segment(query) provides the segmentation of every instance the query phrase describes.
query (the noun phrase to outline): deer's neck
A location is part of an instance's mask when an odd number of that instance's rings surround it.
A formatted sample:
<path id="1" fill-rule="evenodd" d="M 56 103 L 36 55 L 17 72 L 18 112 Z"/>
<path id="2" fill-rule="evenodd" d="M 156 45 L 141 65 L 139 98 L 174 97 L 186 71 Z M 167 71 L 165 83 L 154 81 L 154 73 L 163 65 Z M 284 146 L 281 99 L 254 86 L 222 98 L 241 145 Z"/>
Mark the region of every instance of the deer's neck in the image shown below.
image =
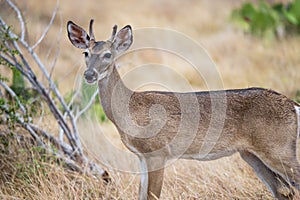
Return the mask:
<path id="1" fill-rule="evenodd" d="M 114 110 L 118 109 L 119 106 L 125 106 L 124 104 L 126 103 L 126 99 L 131 96 L 132 92 L 131 90 L 127 88 L 121 79 L 119 74 L 114 63 L 112 67 L 111 65 L 112 70 L 110 74 L 106 77 L 98 81 L 99 93 L 101 103 L 104 111 L 107 117 L 113 122 L 115 121 L 114 118 Z"/>

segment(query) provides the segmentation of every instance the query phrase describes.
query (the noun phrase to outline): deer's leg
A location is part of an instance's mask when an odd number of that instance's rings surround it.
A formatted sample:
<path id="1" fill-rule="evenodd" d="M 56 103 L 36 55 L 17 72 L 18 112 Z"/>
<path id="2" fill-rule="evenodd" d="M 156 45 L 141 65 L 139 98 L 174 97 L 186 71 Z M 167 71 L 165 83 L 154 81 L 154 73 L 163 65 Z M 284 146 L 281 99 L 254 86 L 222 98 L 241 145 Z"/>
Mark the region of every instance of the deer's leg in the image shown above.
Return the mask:
<path id="1" fill-rule="evenodd" d="M 298 190 L 300 191 L 300 167 L 296 154 L 296 147 L 292 145 L 289 145 L 289 149 L 286 144 L 282 149 L 278 149 L 274 150 L 270 149 L 268 151 L 260 152 L 260 154 L 258 154 L 254 153 L 264 162 L 266 166 L 274 172 L 278 174 Z"/>
<path id="2" fill-rule="evenodd" d="M 293 186 L 298 190 L 300 191 L 300 166 L 296 157 L 288 159 L 287 158 L 283 159 L 280 158 L 280 157 L 276 159 L 278 160 L 266 160 L 266 165 L 267 165 L 274 171 L 279 174 Z"/>
<path id="3" fill-rule="evenodd" d="M 165 160 L 163 158 L 159 158 L 155 157 L 156 158 L 142 158 L 140 159 L 141 165 L 141 178 L 139 194 L 139 200 L 143 200 L 158 199 L 160 196 L 163 183 L 164 169 Z"/>
<path id="4" fill-rule="evenodd" d="M 161 168 L 156 170 L 148 172 L 148 178 L 149 176 L 148 183 L 148 199 L 158 199 L 160 196 L 162 188 L 163 182 L 164 168 Z"/>
<path id="5" fill-rule="evenodd" d="M 292 199 L 294 195 L 294 191 L 293 190 L 290 186 L 288 182 L 279 175 L 275 173 L 266 166 L 258 157 L 251 153 L 244 151 L 246 152 L 240 152 L 241 157 L 253 168 L 255 172 L 262 181 L 268 188 L 272 193 L 274 197 L 280 200 Z"/>

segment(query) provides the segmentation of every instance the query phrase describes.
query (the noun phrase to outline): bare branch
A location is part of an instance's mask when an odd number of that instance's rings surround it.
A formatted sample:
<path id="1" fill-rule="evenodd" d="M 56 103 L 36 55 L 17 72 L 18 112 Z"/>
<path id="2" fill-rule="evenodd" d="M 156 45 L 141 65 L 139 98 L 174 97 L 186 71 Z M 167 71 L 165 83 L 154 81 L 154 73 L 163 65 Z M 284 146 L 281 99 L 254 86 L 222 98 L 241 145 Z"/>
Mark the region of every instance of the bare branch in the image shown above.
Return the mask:
<path id="1" fill-rule="evenodd" d="M 56 53 L 51 65 L 50 66 L 50 78 L 52 78 L 52 77 L 56 63 L 58 59 L 60 52 L 59 38 L 60 39 L 61 39 L 62 29 L 62 17 L 60 14 L 60 28 L 57 39 L 57 48 Z"/>
<path id="2" fill-rule="evenodd" d="M 74 100 L 79 94 L 79 90 L 77 90 L 76 89 L 75 94 L 73 94 L 71 99 L 68 105 L 69 110 L 73 104 Z M 63 131 L 64 130 L 60 129 L 59 134 L 59 140 L 62 141 L 63 141 Z M 67 114 L 65 111 L 63 118 L 64 117 L 65 120 L 67 116 Z M 76 119 L 74 119 L 75 121 L 76 124 Z"/>
<path id="3" fill-rule="evenodd" d="M 82 154 L 82 149 L 78 134 L 78 130 L 73 116 L 63 99 L 58 90 L 56 86 L 50 76 L 48 72 L 42 63 L 39 58 L 33 50 L 24 39 L 24 38 L 25 37 L 21 38 L 20 42 L 25 48 L 32 56 L 34 60 L 49 82 L 50 87 L 53 91 L 70 119 L 72 126 L 74 134 L 74 138 L 72 134 L 68 134 L 71 141 L 74 141 L 80 154 Z M 30 66 L 26 60 L 22 55 L 21 49 L 19 47 L 16 41 L 13 41 L 13 43 L 16 48 L 20 53 L 20 56 L 24 63 L 25 60 L 26 66 Z M 18 8 L 9 0 L 6 1 L 9 1 L 11 5 L 15 7 L 16 12 L 20 12 Z M 7 27 L 7 26 L 3 19 L 0 16 L 0 20 L 3 26 Z M 10 36 L 13 37 L 18 37 L 10 31 L 9 32 Z M 56 111 L 60 117 L 59 118 L 63 119 L 62 115 L 61 115 L 60 111 Z M 58 122 L 64 124 L 63 120 L 62 120 Z M 33 71 L 28 67 L 27 67 L 28 70 Z M 70 133 L 68 130 L 66 133 Z M 63 125 L 67 128 L 68 126 Z"/>
<path id="4" fill-rule="evenodd" d="M 45 38 L 51 27 L 57 14 L 58 6 L 58 0 L 52 14 L 51 20 L 43 32 L 41 36 L 34 45 L 30 46 L 26 35 L 26 28 L 22 14 L 15 4 L 10 0 L 5 0 L 13 9 L 17 14 L 21 27 L 21 37 L 9 29 L 5 21 L 4 21 L 0 15 L 0 34 L 8 34 L 8 41 L 3 41 L 4 46 L 8 51 L 1 52 L 0 58 L 9 65 L 14 66 L 35 89 L 41 96 L 55 118 L 61 130 L 58 138 L 45 131 L 34 124 L 28 122 L 27 115 L 22 115 L 22 113 L 26 114 L 26 108 L 18 98 L 14 91 L 9 88 L 4 82 L 0 82 L 0 84 L 11 96 L 15 98 L 21 109 L 17 111 L 16 115 L 17 123 L 21 124 L 30 134 L 37 144 L 66 163 L 70 168 L 83 173 L 87 172 L 81 165 L 88 166 L 90 172 L 104 176 L 107 176 L 107 172 L 102 169 L 94 163 L 84 156 L 78 133 L 76 121 L 80 115 L 86 111 L 91 106 L 93 101 L 97 94 L 96 91 L 87 106 L 74 117 L 71 111 L 71 107 L 73 100 L 67 105 L 60 93 L 52 78 L 52 74 L 59 54 L 59 50 L 57 51 L 54 59 L 51 65 L 50 74 L 34 50 L 42 41 Z M 46 77 L 49 88 L 54 94 L 54 98 L 49 94 L 48 89 L 44 86 L 42 82 L 38 80 L 36 74 L 32 69 L 29 60 L 34 62 L 45 77 Z M 45 139 L 60 149 L 56 153 L 45 140 Z M 8 107 L 2 105 L 1 108 L 7 115 L 11 114 Z M 64 136 L 68 139 L 65 143 L 63 140 Z M 73 98 L 80 93 L 76 92 Z M 60 105 L 64 111 L 61 112 Z M 26 55 L 21 51 L 26 51 Z M 60 33 L 63 31 L 61 26 Z M 10 52 L 18 52 L 16 54 Z"/>
<path id="5" fill-rule="evenodd" d="M 79 112 L 76 116 L 75 119 L 75 121 L 77 121 L 79 117 L 89 109 L 92 105 L 94 101 L 98 94 L 98 89 L 97 89 L 92 96 L 90 100 L 86 106 L 81 110 Z"/>
<path id="6" fill-rule="evenodd" d="M 56 3 L 56 5 L 52 13 L 52 16 L 50 21 L 46 28 L 45 28 L 43 33 L 36 43 L 34 45 L 33 44 L 31 48 L 34 49 L 38 46 L 45 37 L 49 31 L 50 27 L 51 27 L 56 16 L 59 5 L 59 1 L 57 0 Z"/>
<path id="7" fill-rule="evenodd" d="M 11 0 L 6 0 L 6 1 L 13 9 L 16 13 L 19 20 L 19 21 L 21 28 L 21 40 L 24 40 L 26 31 L 26 28 L 23 17 L 20 11 L 17 6 L 14 3 L 13 4 Z"/>
<path id="8" fill-rule="evenodd" d="M 43 97 L 46 101 L 50 109 L 54 115 L 57 120 L 57 121 L 60 126 L 64 131 L 69 140 L 71 145 L 74 150 L 78 150 L 81 155 L 82 151 L 81 146 L 78 146 L 79 141 L 74 138 L 68 125 L 67 124 L 58 108 L 56 107 L 54 102 L 48 94 L 46 89 L 44 88 L 43 84 L 38 81 L 28 62 L 23 55 L 21 50 L 18 44 L 14 39 L 12 43 L 17 51 L 19 52 L 18 55 L 21 59 L 23 64 L 27 70 L 26 72 L 20 67 L 17 66 L 21 66 L 17 61 L 17 60 L 14 56 L 15 65 L 28 80 L 35 86 L 36 86 L 39 92 Z M 42 71 L 46 72 L 46 76 L 48 74 L 43 65 L 36 54 L 26 42 L 24 41 L 19 40 L 23 46 L 27 47 L 27 49 L 34 59 Z M 60 99 L 64 104 L 61 105 L 65 105 L 64 101 L 57 89 L 52 79 L 47 76 L 48 79 L 51 84 L 55 90 L 56 91 L 55 93 L 59 100 Z M 0 15 L 0 21 L 1 25 L 7 28 L 9 28 L 8 27 Z M 9 30 L 8 33 L 11 38 L 13 38 L 17 37 L 16 35 Z M 76 126 L 73 130 L 77 130 Z M 66 108 L 66 105 L 62 107 Z M 69 111 L 70 115 L 72 114 Z M 74 121 L 74 123 L 72 125 L 76 123 Z"/>
<path id="9" fill-rule="evenodd" d="M 61 104 L 66 113 L 67 113 L 72 125 L 73 130 L 74 134 L 74 138 L 73 135 L 70 135 L 70 138 L 75 141 L 77 147 L 81 155 L 82 151 L 81 144 L 79 140 L 78 131 L 74 118 L 57 88 L 55 84 L 51 78 L 48 72 L 36 54 L 30 46 L 24 41 L 20 41 L 32 56 L 35 61 L 39 67 L 40 69 L 46 77 L 52 90 Z M 60 116 L 61 120 L 63 118 L 61 114 L 59 111 Z M 20 50 L 19 47 L 18 50 Z"/>
<path id="10" fill-rule="evenodd" d="M 56 146 L 62 149 L 64 153 L 70 156 L 71 156 L 73 152 L 71 146 L 70 146 L 66 143 L 58 141 L 54 136 L 38 127 L 33 124 L 29 124 L 30 127 L 38 133 L 42 134 L 43 137 L 47 139 Z"/>
<path id="11" fill-rule="evenodd" d="M 5 54 L 5 56 L 2 54 L 0 54 L 0 58 L 4 60 L 4 61 L 12 66 L 13 66 L 13 61 L 12 63 L 11 59 L 14 59 L 9 55 L 10 58 L 7 58 Z"/>

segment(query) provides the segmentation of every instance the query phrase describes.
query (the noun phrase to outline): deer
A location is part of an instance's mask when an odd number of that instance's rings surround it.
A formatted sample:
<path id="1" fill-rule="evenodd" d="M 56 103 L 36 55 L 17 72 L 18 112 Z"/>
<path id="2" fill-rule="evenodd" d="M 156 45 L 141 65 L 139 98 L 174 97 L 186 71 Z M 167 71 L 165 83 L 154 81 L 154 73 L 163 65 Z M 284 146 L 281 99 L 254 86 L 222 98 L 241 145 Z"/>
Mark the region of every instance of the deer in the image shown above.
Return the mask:
<path id="1" fill-rule="evenodd" d="M 88 84 L 98 84 L 99 96 L 104 112 L 117 129 L 124 145 L 139 158 L 141 170 L 138 200 L 155 199 L 160 198 L 163 182 L 165 165 L 172 159 L 192 159 L 202 161 L 213 160 L 238 153 L 241 157 L 253 170 L 258 177 L 265 185 L 276 199 L 293 199 L 296 195 L 295 191 L 300 189 L 300 167 L 296 152 L 299 133 L 300 106 L 284 95 L 272 90 L 257 87 L 241 89 L 185 92 L 151 91 L 134 91 L 128 88 L 122 80 L 115 63 L 117 57 L 123 54 L 133 44 L 133 32 L 130 24 L 117 31 L 117 25 L 113 26 L 112 34 L 109 39 L 102 41 L 96 41 L 93 31 L 93 18 L 89 25 L 89 33 L 79 26 L 71 21 L 67 22 L 67 31 L 69 40 L 75 47 L 82 49 L 87 67 L 83 75 L 85 80 Z M 219 137 L 205 137 L 212 133 Z"/>

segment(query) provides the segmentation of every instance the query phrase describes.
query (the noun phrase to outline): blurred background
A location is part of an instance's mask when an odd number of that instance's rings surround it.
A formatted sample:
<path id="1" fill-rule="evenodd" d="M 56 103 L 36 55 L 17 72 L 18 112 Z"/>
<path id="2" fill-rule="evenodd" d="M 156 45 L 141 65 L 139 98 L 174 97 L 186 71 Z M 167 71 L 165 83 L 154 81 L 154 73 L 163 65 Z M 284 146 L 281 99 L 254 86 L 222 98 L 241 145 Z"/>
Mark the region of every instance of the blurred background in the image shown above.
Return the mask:
<path id="1" fill-rule="evenodd" d="M 231 89 L 251 87 L 262 87 L 275 90 L 295 100 L 300 100 L 300 40 L 298 28 L 285 28 L 283 22 L 279 20 L 281 14 L 276 14 L 262 6 L 270 16 L 277 15 L 270 21 L 265 15 L 254 24 L 255 17 L 251 8 L 240 9 L 249 1 L 252 5 L 259 5 L 260 1 L 230 0 L 198 0 L 174 1 L 170 0 L 138 1 L 129 0 L 117 1 L 91 0 L 65 0 L 57 1 L 24 0 L 15 2 L 22 11 L 28 28 L 27 39 L 34 44 L 42 34 L 50 21 L 53 11 L 57 8 L 57 14 L 50 29 L 45 38 L 36 50 L 45 65 L 51 71 L 60 91 L 66 96 L 76 89 L 81 80 L 81 76 L 85 68 L 84 58 L 81 51 L 73 47 L 67 38 L 66 23 L 71 20 L 87 30 L 91 18 L 95 19 L 94 28 L 96 39 L 105 40 L 109 38 L 114 24 L 118 25 L 119 29 L 128 24 L 133 27 L 134 33 L 141 29 L 150 27 L 155 28 L 174 30 L 186 36 L 204 48 L 207 53 L 206 59 L 212 60 L 222 82 L 222 89 Z M 180 161 L 168 167 L 163 192 L 161 199 L 272 199 L 271 195 L 255 176 L 250 169 L 237 155 L 232 157 L 206 163 L 191 161 Z M 178 85 L 183 78 L 193 90 L 207 90 L 205 79 L 185 60 L 162 52 L 148 50 L 119 60 L 121 77 L 137 66 L 146 63 L 157 63 L 162 66 L 168 66 L 168 70 L 155 67 L 147 73 L 135 73 L 128 78 L 124 78 L 125 82 L 130 88 L 139 90 L 152 89 L 168 90 Z M 81 136 L 89 153 L 97 158 L 107 168 L 126 165 L 121 171 L 126 171 L 137 167 L 135 157 L 125 150 L 113 125 L 106 120 L 96 119 L 92 121 L 82 120 L 79 126 Z M 107 199 L 131 199 L 136 197 L 138 178 L 136 174 L 122 174 L 117 170 L 110 173 L 116 184 L 101 191 Z M 14 30 L 18 31 L 19 25 L 15 15 L 4 0 L 0 0 L 0 14 Z M 167 80 L 167 86 L 153 84 L 139 85 L 139 81 L 144 79 L 151 80 L 151 76 L 158 82 Z M 283 3 L 284 7 L 294 1 L 282 0 L 268 0 L 267 4 Z M 51 130 L 51 124 L 45 123 L 45 129 Z M 186 88 L 175 87 L 179 91 L 185 91 Z M 267 29 L 263 29 L 269 24 L 274 24 Z M 300 18 L 294 24 L 298 26 L 300 22 Z M 165 42 L 160 37 L 157 42 Z M 1 73 L 9 73 L 1 68 Z M 139 34 L 139 40 L 144 38 Z M 294 23 L 287 21 L 289 25 Z M 95 189 L 92 183 L 91 188 Z"/>
<path id="2" fill-rule="evenodd" d="M 299 42 L 299 38 L 287 36 L 282 39 L 262 39 L 246 33 L 232 22 L 231 17 L 233 10 L 241 7 L 246 1 L 232 0 L 225 1 L 217 0 L 212 2 L 208 0 L 196 1 L 192 0 L 175 2 L 171 1 L 145 1 L 141 3 L 128 0 L 120 2 L 102 1 L 62 1 L 58 2 L 48 1 L 43 2 L 33 0 L 29 1 L 18 1 L 17 3 L 24 13 L 29 32 L 30 41 L 34 42 L 40 37 L 51 18 L 57 2 L 58 6 L 58 13 L 54 20 L 54 23 L 42 44 L 38 47 L 39 53 L 45 55 L 45 62 L 51 63 L 54 57 L 59 53 L 56 62 L 54 73 L 62 91 L 66 92 L 72 87 L 79 68 L 84 66 L 84 60 L 80 57 L 81 51 L 73 47 L 68 40 L 66 30 L 66 23 L 70 20 L 87 29 L 91 18 L 95 19 L 94 27 L 96 36 L 99 40 L 105 40 L 110 36 L 113 24 L 117 24 L 120 28 L 129 24 L 135 29 L 150 27 L 155 27 L 175 30 L 194 40 L 205 48 L 216 64 L 223 80 L 224 88 L 239 88 L 256 86 L 274 89 L 290 97 L 294 96 L 299 87 Z M 190 67 L 181 67 L 182 71 L 187 70 L 184 74 L 188 80 L 195 88 L 200 89 L 205 85 L 195 74 L 189 73 Z M 164 64 L 162 58 L 149 52 L 143 59 L 147 61 L 152 60 Z M 1 15 L 13 18 L 12 14 L 3 1 L 1 8 Z M 13 28 L 18 28 L 17 21 L 11 21 Z M 289 1 L 273 1 L 267 1 L 273 3 Z M 173 62 L 174 68 L 180 65 Z M 260 1 L 247 1 L 254 3 Z"/>

